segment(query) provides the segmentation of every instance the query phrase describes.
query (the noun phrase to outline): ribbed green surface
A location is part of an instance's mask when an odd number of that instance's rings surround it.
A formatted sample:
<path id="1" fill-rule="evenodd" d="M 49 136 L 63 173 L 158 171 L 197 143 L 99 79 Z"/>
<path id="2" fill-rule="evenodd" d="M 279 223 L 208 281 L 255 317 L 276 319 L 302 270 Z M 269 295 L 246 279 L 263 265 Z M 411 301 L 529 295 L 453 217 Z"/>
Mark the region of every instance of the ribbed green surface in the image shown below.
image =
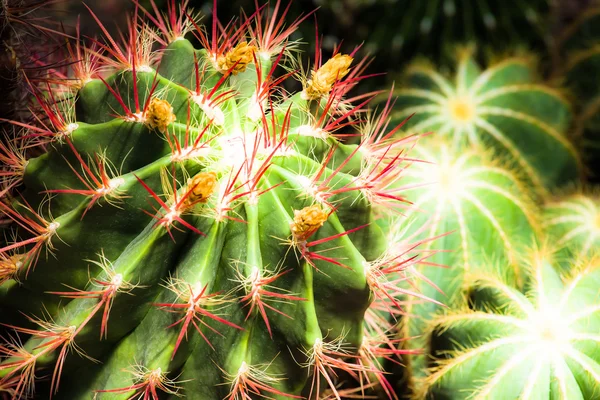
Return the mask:
<path id="1" fill-rule="evenodd" d="M 547 201 L 544 207 L 543 223 L 548 239 L 557 249 L 556 257 L 559 264 L 566 268 L 569 267 L 570 260 L 574 257 L 594 257 L 600 248 L 600 202 L 596 194 L 592 193 L 574 193 L 557 197 Z"/>

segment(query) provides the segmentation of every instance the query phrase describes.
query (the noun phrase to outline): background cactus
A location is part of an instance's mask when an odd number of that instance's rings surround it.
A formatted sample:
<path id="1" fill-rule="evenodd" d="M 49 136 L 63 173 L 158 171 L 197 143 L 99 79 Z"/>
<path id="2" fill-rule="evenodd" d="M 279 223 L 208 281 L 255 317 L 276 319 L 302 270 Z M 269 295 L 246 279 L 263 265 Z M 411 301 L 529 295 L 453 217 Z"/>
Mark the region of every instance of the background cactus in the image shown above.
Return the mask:
<path id="1" fill-rule="evenodd" d="M 436 137 L 451 137 L 455 143 L 469 143 L 497 149 L 501 157 L 505 157 L 527 176 L 534 185 L 547 188 L 563 185 L 578 178 L 580 167 L 578 156 L 567 136 L 572 117 L 569 102 L 556 90 L 539 82 L 535 70 L 527 59 L 519 58 L 503 59 L 486 68 L 479 67 L 474 60 L 472 50 L 466 49 L 459 53 L 453 77 L 449 78 L 428 64 L 418 63 L 407 69 L 405 83 L 394 93 L 399 96 L 396 104 L 398 111 L 391 116 L 400 120 L 415 114 L 405 126 L 412 132 L 434 131 Z"/>
<path id="2" fill-rule="evenodd" d="M 406 233 L 438 238 L 425 246 L 437 250 L 428 263 L 416 269 L 425 278 L 412 287 L 434 302 L 422 302 L 417 298 L 409 298 L 400 325 L 405 350 L 423 349 L 423 354 L 407 354 L 404 358 L 407 369 L 395 368 L 400 376 L 397 384 L 401 391 L 408 390 L 416 398 L 422 398 L 431 376 L 432 358 L 443 356 L 437 352 L 436 336 L 431 333 L 430 325 L 470 308 L 466 286 L 473 276 L 484 276 L 492 265 L 498 265 L 504 278 L 511 282 L 518 291 L 528 282 L 528 272 L 520 264 L 523 254 L 535 245 L 544 225 L 539 222 L 540 204 L 558 187 L 569 186 L 581 177 L 582 168 L 577 151 L 570 139 L 572 111 L 568 98 L 562 91 L 542 82 L 531 59 L 520 57 L 502 58 L 484 68 L 477 65 L 472 47 L 458 50 L 457 62 L 450 79 L 443 68 L 437 68 L 426 62 L 418 62 L 408 67 L 399 89 L 393 92 L 398 96 L 391 120 L 401 121 L 409 117 L 402 129 L 409 133 L 433 132 L 421 139 L 412 152 L 421 161 L 411 166 L 402 185 L 409 185 L 405 196 L 412 204 L 405 226 Z M 433 398 L 462 398 L 459 391 L 446 393 L 443 389 L 429 395 Z M 461 340 L 469 341 L 465 331 Z"/>
<path id="3" fill-rule="evenodd" d="M 471 307 L 449 313 L 432 324 L 434 353 L 439 357 L 439 364 L 427 380 L 426 398 L 481 399 L 544 398 L 575 399 L 591 399 L 597 397 L 597 388 L 600 381 L 597 339 L 599 312 L 597 289 L 599 276 L 598 259 L 571 259 L 571 268 L 567 275 L 560 276 L 551 264 L 551 255 L 542 252 L 532 254 L 528 265 L 523 265 L 529 272 L 528 284 L 522 291 L 517 289 L 515 282 L 502 273 L 496 278 L 492 274 L 473 276 L 467 288 Z"/>
<path id="4" fill-rule="evenodd" d="M 56 52 L 60 44 L 60 37 L 56 24 L 50 22 L 55 15 L 50 8 L 48 2 L 37 0 L 5 0 L 0 3 L 0 84 L 3 89 L 3 95 L 0 101 L 0 128 L 3 135 L 14 135 L 12 130 L 6 119 L 26 121 L 32 118 L 27 108 L 32 106 L 28 90 L 28 82 L 36 81 L 46 73 L 49 64 L 57 62 Z"/>
<path id="5" fill-rule="evenodd" d="M 537 0 L 525 2 L 513 1 L 505 1 L 437 0 L 429 2 L 416 2 L 408 0 L 389 0 L 388 3 L 393 11 L 384 15 L 385 20 L 380 23 L 371 41 L 377 43 L 391 40 L 392 46 L 404 57 L 408 55 L 427 55 L 439 60 L 455 43 L 476 42 L 483 47 L 491 47 L 502 50 L 509 42 L 512 49 L 520 45 L 543 44 L 544 26 L 549 14 L 550 4 L 549 0 Z M 395 30 L 390 32 L 388 26 L 394 24 Z M 447 40 L 439 40 L 440 36 Z"/>
<path id="6" fill-rule="evenodd" d="M 405 314 L 401 321 L 401 337 L 412 339 L 404 341 L 405 348 L 413 350 L 424 349 L 423 353 L 405 356 L 405 364 L 409 367 L 404 376 L 414 391 L 420 386 L 420 381 L 426 374 L 429 344 L 427 327 L 431 319 L 444 312 L 446 306 L 452 309 L 466 305 L 462 289 L 465 277 L 477 271 L 489 262 L 502 262 L 513 280 L 521 282 L 525 279 L 515 263 L 522 251 L 532 245 L 535 233 L 538 229 L 536 210 L 531 191 L 517 174 L 496 160 L 493 153 L 479 148 L 455 147 L 450 140 L 423 140 L 410 152 L 418 159 L 424 161 L 412 165 L 407 171 L 403 184 L 410 188 L 405 191 L 406 198 L 414 205 L 407 213 L 405 228 L 407 235 L 414 235 L 418 238 L 437 237 L 425 245 L 425 249 L 437 251 L 428 260 L 430 264 L 417 267 L 418 274 L 425 278 L 414 284 L 414 288 L 428 298 L 439 302 L 425 302 L 415 297 L 406 299 Z"/>
<path id="7" fill-rule="evenodd" d="M 299 74 L 290 60 L 298 48 L 287 39 L 300 21 L 287 26 L 279 24 L 278 15 L 265 8 L 224 27 L 213 18 L 208 35 L 186 3 L 172 3 L 166 16 L 137 8 L 120 43 L 99 23 L 105 37 L 94 41 L 94 50 L 77 41 L 69 46 L 73 63 L 68 71 L 57 70 L 40 86 L 30 87 L 44 114 L 36 115 L 37 123 L 12 122 L 26 131 L 8 147 L 8 176 L 16 182 L 0 204 L 0 210 L 14 225 L 1 247 L 0 303 L 5 330 L 0 348 L 0 389 L 12 397 L 121 398 L 181 395 L 194 399 L 245 399 L 256 396 L 317 399 L 322 394 L 340 399 L 340 390 L 365 391 L 377 384 L 388 397 L 395 398 L 377 357 L 391 358 L 400 353 L 385 315 L 394 312 L 395 298 L 405 292 L 398 281 L 411 278 L 410 269 L 427 258 L 411 256 L 419 244 L 392 239 L 374 223 L 376 215 L 394 218 L 405 204 L 396 187 L 406 167 L 404 152 L 416 138 L 397 139 L 385 134 L 387 113 L 361 125 L 361 145 L 343 145 L 344 130 L 358 124 L 371 95 L 354 104 L 345 96 L 362 77 L 364 63 L 353 60 L 353 54 L 334 54 L 326 60 L 318 52 L 309 74 Z M 303 91 L 294 94 L 284 91 L 280 84 L 294 74 L 302 81 Z M 44 154 L 26 161 L 17 152 L 25 146 L 37 146 Z M 193 34 L 203 47 L 199 51 L 184 37 Z M 356 382 L 347 389 L 338 389 L 344 379 Z M 46 379 L 38 380 L 40 370 L 52 371 Z"/>
<path id="8" fill-rule="evenodd" d="M 599 237 L 600 231 L 600 204 L 597 194 L 583 191 L 560 196 L 547 201 L 544 207 L 544 228 L 557 250 L 556 260 L 559 265 L 563 265 L 568 268 L 571 258 L 579 256 L 591 257 L 595 255 L 600 247 Z"/>

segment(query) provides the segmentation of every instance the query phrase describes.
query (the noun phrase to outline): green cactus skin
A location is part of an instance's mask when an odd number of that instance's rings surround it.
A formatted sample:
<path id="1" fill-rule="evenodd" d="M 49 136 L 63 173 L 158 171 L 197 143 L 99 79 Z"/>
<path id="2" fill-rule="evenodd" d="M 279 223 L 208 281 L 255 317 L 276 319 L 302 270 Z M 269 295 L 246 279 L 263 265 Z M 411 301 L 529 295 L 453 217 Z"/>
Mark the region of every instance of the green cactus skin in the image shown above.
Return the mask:
<path id="1" fill-rule="evenodd" d="M 434 253 L 428 260 L 431 264 L 417 268 L 418 274 L 428 278 L 415 283 L 413 289 L 430 299 L 453 308 L 464 304 L 463 288 L 465 276 L 478 271 L 480 265 L 491 262 L 500 262 L 510 266 L 507 271 L 513 279 L 523 282 L 523 278 L 515 263 L 521 253 L 531 246 L 539 225 L 531 191 L 517 174 L 499 162 L 492 152 L 476 148 L 456 147 L 449 141 L 421 140 L 410 153 L 423 162 L 415 162 L 407 171 L 402 185 L 407 189 L 403 191 L 406 198 L 413 203 L 413 208 L 409 210 L 404 228 L 406 235 L 417 238 L 440 237 L 425 244 L 425 249 Z M 412 350 L 425 349 L 425 354 L 407 355 L 404 360 L 408 367 L 408 383 L 414 391 L 420 386 L 419 380 L 426 374 L 428 340 L 425 334 L 429 321 L 446 309 L 440 305 L 414 297 L 407 298 L 400 337 L 413 338 L 404 342 L 406 348 Z"/>
<path id="2" fill-rule="evenodd" d="M 521 399 L 597 399 L 600 380 L 600 363 L 598 347 L 598 332 L 600 321 L 598 289 L 600 274 L 598 259 L 572 259 L 569 274 L 562 276 L 554 269 L 547 252 L 535 252 L 527 266 L 529 282 L 523 291 L 517 290 L 510 279 L 496 278 L 491 274 L 472 277 L 468 286 L 471 308 L 453 311 L 432 323 L 434 354 L 438 359 L 438 364 L 427 380 L 427 388 L 420 398 L 437 399 L 492 399 L 496 400 Z"/>
<path id="3" fill-rule="evenodd" d="M 555 90 L 537 82 L 534 70 L 526 59 L 509 58 L 483 69 L 474 62 L 472 49 L 467 49 L 459 52 L 453 77 L 446 77 L 430 66 L 420 63 L 408 68 L 405 82 L 397 92 L 398 99 L 396 104 L 398 111 L 394 116 L 401 120 L 415 113 L 406 126 L 412 132 L 434 131 L 437 137 L 450 136 L 457 143 L 481 144 L 497 149 L 503 156 L 509 156 L 517 168 L 526 172 L 533 184 L 547 188 L 559 186 L 578 178 L 580 171 L 579 161 L 576 152 L 566 136 L 566 132 L 571 122 L 571 110 L 565 99 Z"/>
<path id="4" fill-rule="evenodd" d="M 556 260 L 559 265 L 568 268 L 570 259 L 574 257 L 591 257 L 595 255 L 600 247 L 600 200 L 597 193 L 583 191 L 561 196 L 546 202 L 543 211 L 543 218 L 544 230 L 548 236 L 547 240 L 557 248 Z"/>
<path id="5" fill-rule="evenodd" d="M 0 247 L 2 323 L 10 330 L 0 347 L 0 390 L 18 398 L 36 396 L 75 399 L 157 398 L 167 395 L 198 399 L 299 398 L 316 399 L 326 392 L 338 400 L 345 390 L 364 392 L 378 383 L 389 398 L 395 398 L 376 358 L 399 355 L 385 318 L 374 318 L 384 312 L 368 310 L 374 300 L 395 298 L 401 290 L 392 278 L 423 261 L 407 255 L 417 247 L 403 240 L 389 241 L 375 222 L 375 215 L 397 215 L 405 201 L 392 188 L 402 176 L 407 164 L 403 154 L 411 141 L 384 135 L 385 121 L 365 125 L 361 145 L 343 145 L 337 129 L 356 124 L 358 108 L 345 99 L 345 95 L 361 78 L 364 62 L 351 66 L 352 56 L 336 54 L 328 61 L 318 59 L 310 75 L 301 77 L 305 90 L 290 95 L 278 87 L 282 80 L 273 74 L 278 65 L 290 69 L 287 37 L 300 21 L 284 29 L 264 9 L 222 32 L 214 18 L 210 40 L 190 12 L 171 1 L 169 15 L 163 19 L 137 8 L 122 46 L 109 37 L 96 42 L 99 54 L 76 44 L 72 47 L 75 62 L 70 80 L 33 91 L 46 115 L 40 116 L 41 125 L 22 126 L 48 151 L 39 157 L 9 165 L 25 187 L 19 195 L 0 203 L 3 216 L 14 221 L 14 231 Z M 195 34 L 205 48 L 196 51 L 183 35 Z M 338 390 L 344 375 L 357 384 Z M 159 32 L 151 32 L 141 17 L 143 13 Z M 162 51 L 151 51 L 154 38 Z M 39 381 L 41 370 L 51 374 Z M 22 311 L 28 320 L 15 317 Z"/>

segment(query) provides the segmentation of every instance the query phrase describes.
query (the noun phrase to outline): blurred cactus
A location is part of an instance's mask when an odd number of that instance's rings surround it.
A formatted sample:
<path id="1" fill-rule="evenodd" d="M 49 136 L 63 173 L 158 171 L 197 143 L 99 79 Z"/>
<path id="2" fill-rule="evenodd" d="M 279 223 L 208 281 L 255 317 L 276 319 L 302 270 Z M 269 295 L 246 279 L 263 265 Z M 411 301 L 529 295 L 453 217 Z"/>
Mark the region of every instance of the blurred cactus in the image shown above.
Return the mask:
<path id="1" fill-rule="evenodd" d="M 528 284 L 520 291 L 513 281 L 502 272 L 472 275 L 468 289 L 470 307 L 456 310 L 436 320 L 432 325 L 432 341 L 437 364 L 426 381 L 426 389 L 421 394 L 420 398 L 483 399 L 548 398 L 573 399 L 594 399 L 598 396 L 600 354 L 597 337 L 600 320 L 600 302 L 597 289 L 600 278 L 598 258 L 586 259 L 571 258 L 568 272 L 561 276 L 553 267 L 551 254 L 541 251 L 533 253 L 522 265 L 529 277 Z"/>
<path id="2" fill-rule="evenodd" d="M 426 243 L 425 250 L 436 252 L 428 260 L 428 264 L 418 267 L 415 272 L 423 278 L 413 284 L 412 289 L 437 303 L 412 297 L 406 299 L 405 309 L 406 315 L 402 317 L 400 337 L 405 338 L 404 348 L 413 352 L 423 349 L 424 353 L 408 354 L 403 358 L 408 370 L 401 374 L 413 391 L 418 390 L 428 367 L 429 342 L 426 329 L 431 319 L 445 311 L 444 305 L 453 309 L 466 306 L 463 290 L 465 277 L 480 271 L 481 267 L 491 262 L 500 262 L 507 267 L 506 273 L 515 281 L 523 283 L 523 273 L 516 264 L 520 254 L 534 244 L 535 234 L 539 229 L 536 209 L 531 188 L 513 171 L 500 163 L 492 152 L 479 148 L 455 147 L 450 140 L 437 138 L 433 134 L 431 140 L 422 140 L 410 153 L 422 162 L 414 163 L 408 170 L 402 184 L 407 189 L 403 192 L 413 206 L 407 213 L 406 235 L 417 238 L 438 237 L 435 241 Z"/>
<path id="3" fill-rule="evenodd" d="M 571 97 L 576 109 L 575 133 L 583 149 L 583 155 L 589 165 L 587 172 L 592 180 L 597 182 L 600 178 L 595 170 L 600 163 L 597 153 L 600 148 L 600 101 L 600 84 L 596 78 L 596 72 L 600 66 L 600 30 L 597 26 L 600 22 L 600 6 L 593 6 L 583 13 L 571 24 L 567 26 L 558 38 L 555 44 L 555 51 L 558 65 L 554 77 L 564 83 L 571 92 Z"/>
<path id="4" fill-rule="evenodd" d="M 5 136 L 13 131 L 5 124 L 7 119 L 22 121 L 31 117 L 28 108 L 30 106 L 31 94 L 29 90 L 29 82 L 35 82 L 44 75 L 52 63 L 61 61 L 54 54 L 59 46 L 60 38 L 52 28 L 58 28 L 48 16 L 53 15 L 50 6 L 52 2 L 40 0 L 5 0 L 0 2 L 0 84 L 3 94 L 0 100 L 0 129 Z"/>
<path id="5" fill-rule="evenodd" d="M 579 191 L 567 195 L 559 196 L 548 200 L 544 206 L 544 228 L 548 235 L 550 242 L 554 244 L 557 253 L 555 257 L 558 265 L 569 268 L 569 261 L 576 257 L 593 257 L 600 248 L 600 197 L 594 192 Z"/>
<path id="6" fill-rule="evenodd" d="M 530 60 L 522 58 L 506 58 L 484 68 L 480 67 L 474 60 L 471 48 L 458 51 L 458 59 L 451 75 L 443 74 L 437 69 L 426 63 L 416 63 L 408 68 L 400 88 L 394 94 L 398 95 L 396 106 L 398 111 L 392 114 L 393 119 L 400 121 L 414 114 L 406 124 L 406 129 L 416 132 L 433 131 L 436 137 L 449 137 L 457 145 L 468 144 L 494 148 L 506 161 L 514 164 L 536 187 L 549 189 L 562 186 L 579 178 L 581 169 L 579 157 L 568 136 L 572 115 L 570 104 L 560 92 L 540 82 Z"/>

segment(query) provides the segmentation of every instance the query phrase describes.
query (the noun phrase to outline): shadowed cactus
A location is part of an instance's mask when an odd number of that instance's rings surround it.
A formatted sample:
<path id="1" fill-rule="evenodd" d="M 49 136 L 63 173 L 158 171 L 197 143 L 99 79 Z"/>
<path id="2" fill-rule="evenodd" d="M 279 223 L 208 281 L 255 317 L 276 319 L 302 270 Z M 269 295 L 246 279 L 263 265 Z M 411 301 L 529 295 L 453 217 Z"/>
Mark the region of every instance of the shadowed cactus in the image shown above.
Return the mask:
<path id="1" fill-rule="evenodd" d="M 600 270 L 597 258 L 578 260 L 572 258 L 569 272 L 561 277 L 553 267 L 549 255 L 540 252 L 533 255 L 529 264 L 524 267 L 528 272 L 528 282 L 523 290 L 518 290 L 513 280 L 505 277 L 495 277 L 493 273 L 475 275 L 469 279 L 468 290 L 471 307 L 453 311 L 435 321 L 432 325 L 434 354 L 439 362 L 427 379 L 427 387 L 421 396 L 425 398 L 479 399 L 588 399 L 597 398 L 600 379 L 600 364 L 597 334 L 600 322 L 600 301 L 597 288 L 600 277 Z"/>
<path id="2" fill-rule="evenodd" d="M 424 238 L 409 244 L 403 237 L 391 241 L 374 222 L 376 215 L 394 219 L 405 206 L 397 187 L 407 165 L 404 154 L 416 138 L 394 139 L 384 133 L 386 122 L 382 116 L 363 126 L 361 145 L 343 145 L 339 140 L 348 128 L 358 124 L 372 93 L 355 105 L 345 96 L 362 77 L 365 62 L 356 62 L 352 55 L 333 54 L 329 60 L 317 56 L 308 75 L 299 74 L 289 60 L 297 45 L 286 40 L 301 20 L 285 27 L 279 22 L 279 0 L 272 11 L 262 7 L 248 17 L 224 26 L 213 19 L 210 29 L 199 26 L 196 14 L 172 1 L 166 16 L 137 9 L 121 42 L 112 38 L 98 20 L 105 35 L 89 48 L 77 42 L 70 45 L 72 64 L 69 71 L 56 70 L 44 85 L 31 87 L 43 112 L 35 124 L 14 123 L 27 132 L 7 150 L 7 176 L 24 189 L 0 202 L 3 217 L 14 222 L 0 249 L 2 322 L 9 328 L 0 347 L 0 389 L 17 399 L 33 395 L 74 399 L 158 398 L 166 394 L 194 399 L 317 398 L 367 390 L 379 384 L 388 398 L 397 398 L 380 368 L 379 357 L 392 358 L 400 353 L 385 314 L 394 313 L 395 298 L 406 292 L 399 283 L 411 277 L 410 269 L 427 258 L 412 255 Z M 286 93 L 280 83 L 296 74 L 304 85 L 301 93 Z M 45 154 L 27 161 L 16 154 L 25 144 L 45 150 Z M 204 48 L 196 51 L 184 35 L 193 33 Z"/>
<path id="3" fill-rule="evenodd" d="M 538 228 L 535 205 L 531 198 L 531 192 L 516 173 L 496 161 L 493 153 L 476 148 L 454 147 L 450 141 L 420 141 L 411 152 L 414 157 L 425 162 L 415 163 L 408 168 L 402 183 L 406 188 L 403 192 L 407 200 L 413 202 L 413 208 L 407 212 L 407 224 L 402 225 L 408 235 L 413 235 L 417 238 L 440 237 L 433 242 L 427 242 L 425 250 L 442 249 L 428 259 L 428 264 L 417 268 L 417 274 L 424 278 L 414 284 L 416 290 L 439 304 L 414 297 L 406 300 L 405 310 L 407 315 L 401 318 L 402 338 L 413 338 L 405 342 L 405 348 L 413 350 L 428 349 L 428 339 L 425 333 L 427 325 L 431 318 L 444 311 L 440 304 L 454 307 L 463 305 L 464 296 L 461 290 L 465 276 L 477 272 L 482 264 L 495 261 L 504 263 L 512 279 L 522 282 L 524 278 L 516 263 L 520 253 L 533 243 L 534 235 Z M 410 386 L 417 388 L 426 371 L 427 358 L 426 354 L 405 356 L 409 371 Z"/>
<path id="4" fill-rule="evenodd" d="M 27 108 L 32 106 L 28 86 L 28 82 L 35 82 L 44 77 L 50 68 L 49 64 L 63 61 L 57 54 L 60 50 L 61 40 L 57 30 L 58 26 L 53 20 L 56 16 L 52 9 L 52 2 L 41 0 L 2 0 L 0 4 L 0 84 L 3 94 L 0 104 L 0 127 L 2 135 L 15 136 L 6 120 L 30 121 L 32 117 Z"/>
<path id="5" fill-rule="evenodd" d="M 580 171 L 579 159 L 566 134 L 571 122 L 571 111 L 568 104 L 556 90 L 537 82 L 536 74 L 529 61 L 521 58 L 504 59 L 486 68 L 481 67 L 474 61 L 472 50 L 461 50 L 453 74 L 450 78 L 430 66 L 418 63 L 408 68 L 402 89 L 397 90 L 398 99 L 396 103 L 397 112 L 392 116 L 401 120 L 415 113 L 406 126 L 409 131 L 421 132 L 427 130 L 434 131 L 437 138 L 448 136 L 456 143 L 479 144 L 497 149 L 502 156 L 514 161 L 515 166 L 525 172 L 533 184 L 548 188 L 562 185 L 577 178 Z"/>
<path id="6" fill-rule="evenodd" d="M 596 193 L 587 193 L 583 192 L 558 197 L 547 202 L 544 206 L 544 228 L 554 246 L 559 250 L 556 261 L 568 267 L 570 258 L 581 256 L 592 257 L 600 247 L 600 202 Z"/>

